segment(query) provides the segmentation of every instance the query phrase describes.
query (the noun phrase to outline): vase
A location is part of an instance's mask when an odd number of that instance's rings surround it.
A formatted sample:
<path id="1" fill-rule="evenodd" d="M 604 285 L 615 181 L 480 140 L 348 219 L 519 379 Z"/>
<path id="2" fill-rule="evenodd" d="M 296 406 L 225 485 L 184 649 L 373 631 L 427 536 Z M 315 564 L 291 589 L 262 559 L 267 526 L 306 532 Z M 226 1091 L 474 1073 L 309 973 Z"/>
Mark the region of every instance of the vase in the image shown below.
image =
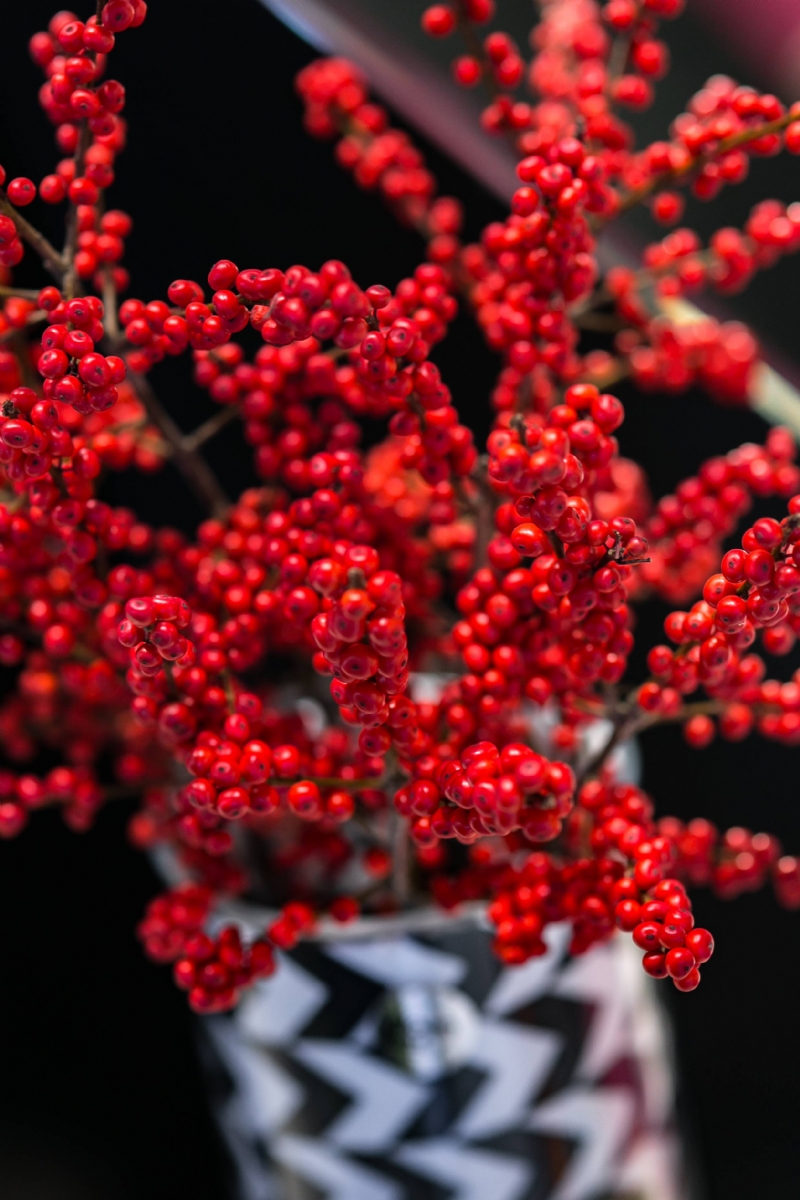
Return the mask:
<path id="1" fill-rule="evenodd" d="M 454 918 L 427 909 L 402 918 L 363 919 L 348 927 L 325 926 L 318 937 L 281 956 L 277 974 L 253 987 L 235 1013 L 203 1020 L 203 1035 L 215 1082 L 214 1108 L 236 1167 L 240 1200 L 601 1200 L 682 1200 L 687 1195 L 675 1120 L 673 1076 L 666 1020 L 630 940 L 619 935 L 576 958 L 567 956 L 568 924 L 556 924 L 546 930 L 547 954 L 507 968 L 491 952 L 491 934 L 480 907 Z M 238 915 L 246 933 L 264 920 L 244 907 Z"/>

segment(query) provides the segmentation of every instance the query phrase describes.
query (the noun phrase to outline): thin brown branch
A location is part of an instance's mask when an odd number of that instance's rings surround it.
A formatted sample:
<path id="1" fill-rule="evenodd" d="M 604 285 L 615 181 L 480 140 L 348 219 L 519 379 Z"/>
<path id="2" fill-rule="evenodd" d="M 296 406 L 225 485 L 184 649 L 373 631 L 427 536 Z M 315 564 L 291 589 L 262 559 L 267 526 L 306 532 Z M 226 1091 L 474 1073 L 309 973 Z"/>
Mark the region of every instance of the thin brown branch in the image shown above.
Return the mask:
<path id="1" fill-rule="evenodd" d="M 224 427 L 239 415 L 239 408 L 235 405 L 226 405 L 192 432 L 183 436 L 183 447 L 191 452 L 195 451 L 218 433 Z"/>
<path id="2" fill-rule="evenodd" d="M 30 289 L 13 287 L 13 286 L 0 285 L 0 298 L 17 298 L 29 300 L 36 302 L 40 293 L 40 289 Z"/>
<path id="3" fill-rule="evenodd" d="M 392 891 L 399 908 L 403 909 L 408 905 L 411 893 L 411 885 L 410 870 L 411 866 L 409 836 L 407 822 L 399 813 L 395 813 L 391 847 L 392 861 Z"/>
<path id="4" fill-rule="evenodd" d="M 614 727 L 606 742 L 587 762 L 583 767 L 578 777 L 577 783 L 578 787 L 588 778 L 598 772 L 615 749 L 625 741 L 652 723 L 649 715 L 638 713 L 625 716 L 619 715 L 614 723 Z"/>
<path id="5" fill-rule="evenodd" d="M 631 37 L 627 35 L 619 35 L 613 41 L 607 65 L 607 75 L 609 82 L 614 82 L 624 74 L 627 64 L 631 46 Z"/>
<path id="6" fill-rule="evenodd" d="M 616 333 L 627 327 L 626 323 L 614 313 L 608 314 L 587 310 L 573 318 L 573 324 L 579 329 L 596 332 Z"/>
<path id="7" fill-rule="evenodd" d="M 631 208 L 645 199 L 654 191 L 675 182 L 680 182 L 690 176 L 697 169 L 734 149 L 772 133 L 781 131 L 794 121 L 800 120 L 799 116 L 790 109 L 780 117 L 757 126 L 750 126 L 720 141 L 709 154 L 700 155 L 690 160 L 685 166 L 655 175 L 645 184 L 621 196 L 619 206 L 613 215 Z M 605 224 L 609 218 L 599 220 L 597 225 Z"/>
<path id="8" fill-rule="evenodd" d="M 63 290 L 66 297 L 71 299 L 75 294 L 77 283 L 77 276 L 75 268 L 75 259 L 78 237 L 78 224 L 77 205 L 70 203 L 70 208 L 67 219 L 65 240 L 63 252 L 64 274 Z M 76 179 L 82 175 L 84 157 L 89 144 L 90 136 L 89 123 L 85 120 L 81 122 L 78 143 L 74 157 Z"/>
<path id="9" fill-rule="evenodd" d="M 187 449 L 184 443 L 184 436 L 174 420 L 161 403 L 147 378 L 143 375 L 129 371 L 127 377 L 146 409 L 149 417 L 159 429 L 170 447 L 172 461 L 184 477 L 197 498 L 208 512 L 215 516 L 222 516 L 230 506 L 230 501 L 205 459 L 194 450 Z"/>
<path id="10" fill-rule="evenodd" d="M 45 236 L 27 221 L 9 201 L 4 190 L 0 187 L 0 211 L 11 218 L 16 227 L 19 237 L 34 249 L 52 276 L 61 282 L 65 271 L 65 261 L 63 257 L 52 245 Z"/>
<path id="11" fill-rule="evenodd" d="M 26 318 L 24 328 L 34 326 L 42 322 L 46 319 L 46 314 L 39 310 L 37 310 L 28 314 Z M 23 330 L 16 328 L 11 328 L 0 335 L 0 342 L 11 340 Z"/>
<path id="12" fill-rule="evenodd" d="M 106 335 L 112 340 L 118 339 L 120 332 L 117 310 L 117 295 L 114 283 L 112 266 L 106 265 L 103 270 L 103 286 L 104 324 Z"/>

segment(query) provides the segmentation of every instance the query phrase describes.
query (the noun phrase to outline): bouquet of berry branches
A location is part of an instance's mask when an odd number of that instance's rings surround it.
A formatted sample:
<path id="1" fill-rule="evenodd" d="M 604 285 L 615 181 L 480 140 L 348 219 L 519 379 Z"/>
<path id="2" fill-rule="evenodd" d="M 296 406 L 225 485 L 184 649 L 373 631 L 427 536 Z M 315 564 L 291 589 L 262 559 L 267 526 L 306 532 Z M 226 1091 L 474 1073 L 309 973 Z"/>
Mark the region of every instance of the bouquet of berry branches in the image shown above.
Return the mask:
<path id="1" fill-rule="evenodd" d="M 129 834 L 141 849 L 166 848 L 183 881 L 150 904 L 139 929 L 147 954 L 172 968 L 196 1012 L 230 1009 L 246 986 L 274 971 L 274 954 L 331 922 L 469 904 L 486 906 L 500 959 L 513 965 L 545 952 L 546 926 L 569 920 L 576 954 L 624 929 L 642 950 L 644 971 L 691 992 L 714 948 L 711 933 L 694 925 L 687 887 L 707 884 L 729 898 L 772 879 L 781 904 L 800 907 L 800 864 L 769 834 L 656 815 L 650 797 L 618 774 L 618 748 L 657 722 L 680 722 L 692 747 L 759 734 L 791 745 L 800 741 L 800 679 L 768 679 L 765 658 L 787 655 L 800 632 L 800 477 L 791 434 L 781 428 L 709 462 L 652 506 L 642 468 L 618 454 L 624 407 L 609 389 L 625 378 L 643 391 L 703 387 L 722 404 L 748 405 L 761 375 L 756 341 L 742 325 L 703 318 L 680 297 L 703 286 L 730 293 L 800 244 L 800 204 L 759 203 L 742 229 L 721 228 L 704 247 L 690 229 L 676 228 L 647 247 L 641 268 L 598 269 L 594 239 L 611 220 L 640 203 L 665 227 L 680 223 L 684 189 L 705 200 L 746 177 L 752 157 L 800 152 L 800 107 L 713 76 L 659 141 L 638 150 L 622 112 L 646 107 L 669 64 L 658 21 L 678 16 L 683 0 L 542 0 L 528 58 L 494 23 L 494 0 L 452 0 L 424 12 L 427 34 L 463 39 L 452 68 L 458 85 L 489 89 L 481 124 L 515 151 L 519 181 L 508 216 L 465 245 L 460 201 L 440 194 L 419 150 L 370 97 L 362 73 L 342 58 L 312 62 L 296 79 L 311 136 L 334 139 L 337 161 L 422 236 L 425 261 L 393 287 L 354 281 L 345 263 L 244 267 L 220 258 L 203 281 L 176 279 L 153 301 L 130 298 L 124 255 L 132 217 L 106 204 L 126 135 L 124 86 L 106 75 L 116 36 L 132 37 L 148 13 L 144 0 L 102 0 L 87 21 L 60 11 L 29 46 L 46 79 L 39 94 L 62 158 L 40 182 L 0 172 L 0 660 L 12 682 L 0 707 L 0 835 L 20 834 L 35 808 L 58 803 L 70 828 L 87 830 L 101 804 L 122 796 L 142 797 Z M 460 307 L 470 312 L 499 363 L 487 446 L 477 447 L 433 358 Z M 193 533 L 150 526 L 102 499 L 109 472 L 156 471 L 171 460 L 208 515 Z M 219 411 L 193 431 L 182 431 L 156 394 L 159 361 L 182 354 Z M 261 484 L 228 498 L 203 457 L 203 445 L 237 419 Z M 634 605 L 656 594 L 674 606 L 642 681 L 628 678 Z M 270 904 L 275 918 L 253 939 L 218 915 L 242 894 Z M 60 250 L 35 228 L 38 204 L 64 206 L 66 231 Z M 41 260 L 42 287 L 20 288 L 13 274 L 24 257 Z M 741 531 L 754 499 L 778 497 L 783 519 L 763 517 Z"/>

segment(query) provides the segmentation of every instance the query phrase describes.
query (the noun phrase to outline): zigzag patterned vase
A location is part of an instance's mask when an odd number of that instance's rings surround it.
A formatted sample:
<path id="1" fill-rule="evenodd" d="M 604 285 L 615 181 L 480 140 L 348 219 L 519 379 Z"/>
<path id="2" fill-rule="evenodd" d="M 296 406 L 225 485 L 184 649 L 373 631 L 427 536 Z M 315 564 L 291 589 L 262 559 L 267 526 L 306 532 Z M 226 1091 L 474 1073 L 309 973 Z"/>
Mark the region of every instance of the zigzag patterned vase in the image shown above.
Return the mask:
<path id="1" fill-rule="evenodd" d="M 205 1019 L 204 1025 L 218 1083 L 217 1113 L 237 1168 L 241 1200 L 608 1200 L 684 1200 L 679 1145 L 675 1134 L 673 1085 L 663 1017 L 628 939 L 616 939 L 574 960 L 566 956 L 567 928 L 550 927 L 547 954 L 516 968 L 503 967 L 490 952 L 490 935 L 477 916 L 452 920 L 436 915 L 411 932 L 399 933 L 365 921 L 331 938 L 307 942 L 283 958 L 279 972 L 250 993 L 235 1015 Z"/>

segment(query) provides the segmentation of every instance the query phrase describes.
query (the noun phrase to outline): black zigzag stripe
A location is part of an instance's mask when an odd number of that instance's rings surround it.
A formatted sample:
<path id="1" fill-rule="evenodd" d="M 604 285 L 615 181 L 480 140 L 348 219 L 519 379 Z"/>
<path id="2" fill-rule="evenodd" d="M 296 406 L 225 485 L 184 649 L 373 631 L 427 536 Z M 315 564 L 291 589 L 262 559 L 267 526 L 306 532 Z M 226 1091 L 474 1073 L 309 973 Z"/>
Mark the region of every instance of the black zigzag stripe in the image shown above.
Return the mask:
<path id="1" fill-rule="evenodd" d="M 321 946 L 313 943 L 301 943 L 290 955 L 302 969 L 325 984 L 329 993 L 329 997 L 298 1036 L 335 1039 L 346 1037 L 386 989 L 376 982 L 349 968 L 326 954 Z"/>

